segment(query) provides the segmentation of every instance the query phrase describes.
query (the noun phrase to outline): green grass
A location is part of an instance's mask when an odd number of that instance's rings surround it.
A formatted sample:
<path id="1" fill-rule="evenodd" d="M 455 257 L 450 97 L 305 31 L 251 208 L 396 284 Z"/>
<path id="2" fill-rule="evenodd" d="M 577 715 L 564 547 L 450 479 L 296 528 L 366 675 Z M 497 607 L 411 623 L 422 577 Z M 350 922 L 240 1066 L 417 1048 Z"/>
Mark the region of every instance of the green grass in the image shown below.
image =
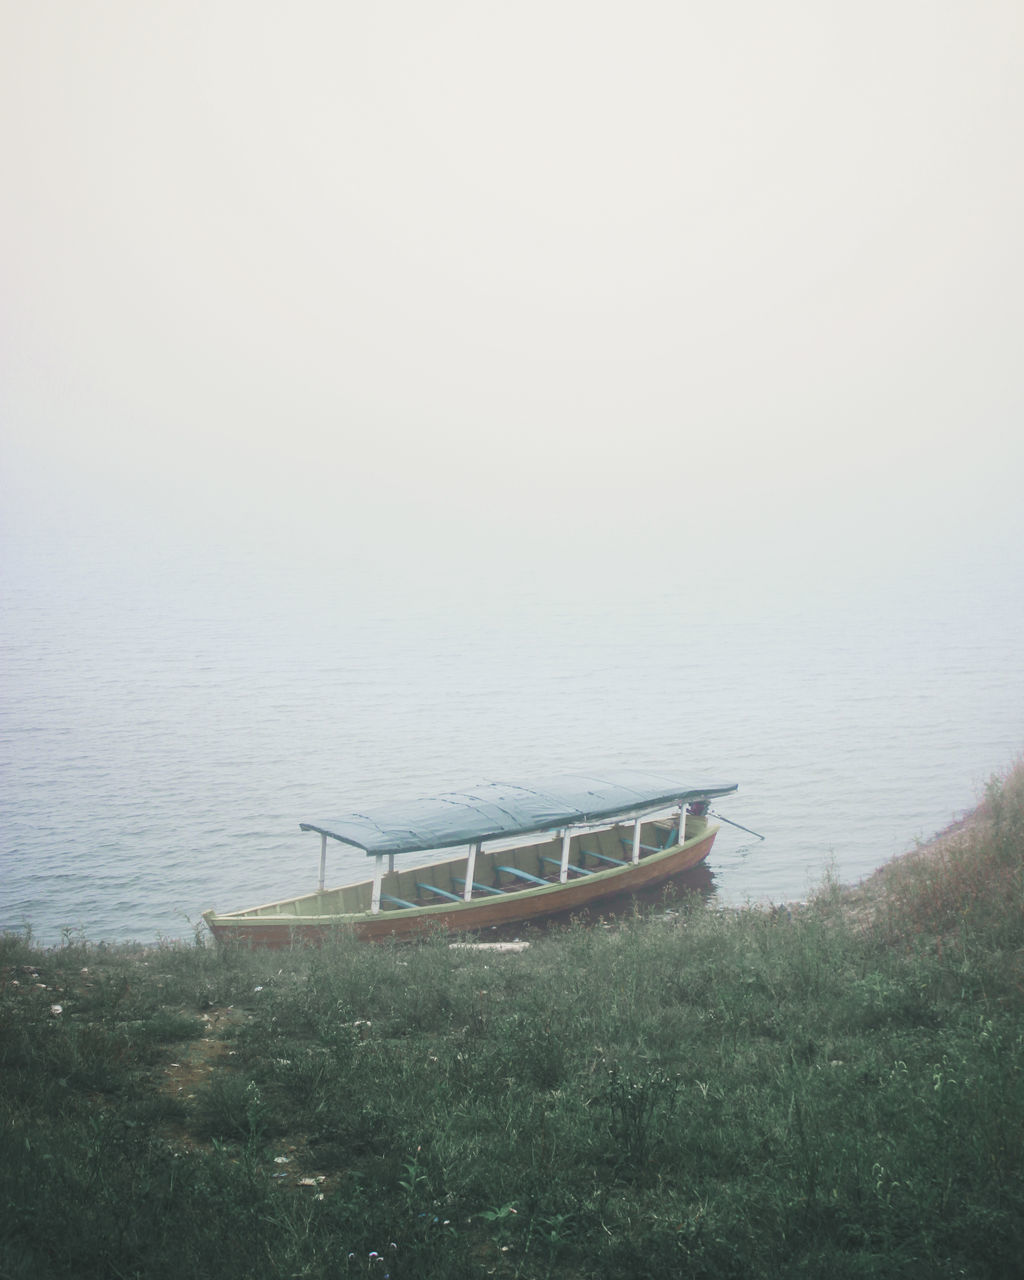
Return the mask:
<path id="1" fill-rule="evenodd" d="M 45 952 L 12 935 L 0 942 L 0 1278 L 57 1277 L 548 1277 L 1005 1277 L 1015 1273 L 1024 1245 L 1024 890 L 1024 767 L 991 784 L 976 819 L 935 853 L 905 859 L 888 873 L 875 911 L 852 913 L 835 885 L 799 912 L 709 912 L 696 902 L 610 926 L 576 926 L 536 936 L 520 955 L 452 950 L 442 935 L 411 946 L 371 946 L 343 936 L 319 951 L 262 952 L 179 946 L 135 951 L 74 943 Z"/>

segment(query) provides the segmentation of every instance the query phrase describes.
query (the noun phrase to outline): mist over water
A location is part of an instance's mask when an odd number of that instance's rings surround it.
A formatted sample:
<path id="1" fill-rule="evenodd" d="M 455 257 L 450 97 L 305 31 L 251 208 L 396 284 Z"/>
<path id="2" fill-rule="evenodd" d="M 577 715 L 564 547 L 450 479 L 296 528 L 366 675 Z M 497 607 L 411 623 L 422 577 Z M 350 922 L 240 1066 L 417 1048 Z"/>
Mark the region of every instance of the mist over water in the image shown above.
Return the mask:
<path id="1" fill-rule="evenodd" d="M 1022 667 L 1024 220 L 1024 53 L 1018 0 L 871 3 L 595 4 L 580 1 L 282 6 L 261 1 L 50 3 L 7 6 L 0 50 L 0 745 L 0 921 L 52 941 L 66 925 L 100 938 L 178 936 L 205 907 L 242 908 L 314 885 L 319 850 L 300 820 L 485 780 L 633 763 L 736 780 L 742 789 L 721 811 L 768 837 L 762 845 L 724 829 L 712 859 L 721 902 L 802 897 L 830 865 L 852 880 L 962 811 L 1024 742 Z M 360 856 L 333 850 L 332 879 L 357 878 Z"/>
<path id="2" fill-rule="evenodd" d="M 297 823 L 486 779 L 507 780 L 580 769 L 644 765 L 741 784 L 739 794 L 717 805 L 722 814 L 768 836 L 761 844 L 725 826 L 711 857 L 718 902 L 801 899 L 832 868 L 846 881 L 857 879 L 974 803 L 985 780 L 1020 750 L 1024 681 L 1021 602 L 986 583 L 925 582 L 838 596 L 825 591 L 781 600 L 773 613 L 737 606 L 744 582 L 693 578 L 640 595 L 627 580 L 599 595 L 558 598 L 542 580 L 497 602 L 475 598 L 470 582 L 442 609 L 406 594 L 392 600 L 301 574 L 278 577 L 254 563 L 149 562 L 147 574 L 110 573 L 110 553 L 71 573 L 45 557 L 8 574 L 3 642 L 4 861 L 0 923 L 52 943 L 69 927 L 95 940 L 187 936 L 204 908 L 235 909 L 314 888 L 320 846 Z M 330 850 L 329 881 L 339 883 L 365 874 L 365 858 L 338 845 Z"/>

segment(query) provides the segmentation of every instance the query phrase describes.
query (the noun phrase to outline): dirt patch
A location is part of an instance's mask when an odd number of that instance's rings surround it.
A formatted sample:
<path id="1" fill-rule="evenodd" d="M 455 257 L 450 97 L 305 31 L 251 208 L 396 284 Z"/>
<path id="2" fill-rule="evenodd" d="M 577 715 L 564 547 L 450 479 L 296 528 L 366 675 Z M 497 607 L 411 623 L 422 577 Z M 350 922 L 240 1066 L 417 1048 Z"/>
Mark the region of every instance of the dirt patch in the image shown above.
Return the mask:
<path id="1" fill-rule="evenodd" d="M 157 1079 L 158 1092 L 183 1103 L 187 1109 L 185 1119 L 172 1125 L 164 1136 L 180 1151 L 210 1151 L 214 1145 L 212 1140 L 198 1137 L 192 1130 L 187 1108 L 208 1087 L 217 1073 L 232 1070 L 235 1051 L 231 1046 L 234 1030 L 251 1021 L 252 1015 L 232 1006 L 210 1009 L 201 1015 L 205 1034 L 180 1046 L 176 1051 L 174 1060 L 166 1065 Z M 317 1167 L 315 1156 L 309 1149 L 305 1135 L 297 1134 L 267 1142 L 263 1154 L 272 1176 L 282 1187 L 291 1187 L 322 1200 L 345 1176 L 339 1173 L 326 1174 Z"/>
<path id="2" fill-rule="evenodd" d="M 195 1098 L 196 1090 L 204 1085 L 217 1067 L 224 1065 L 223 1060 L 234 1054 L 223 1034 L 249 1020 L 249 1015 L 232 1007 L 212 1009 L 202 1014 L 200 1019 L 205 1025 L 207 1034 L 188 1042 L 177 1052 L 177 1060 L 169 1063 L 159 1084 L 159 1091 L 165 1095 L 185 1099 Z"/>

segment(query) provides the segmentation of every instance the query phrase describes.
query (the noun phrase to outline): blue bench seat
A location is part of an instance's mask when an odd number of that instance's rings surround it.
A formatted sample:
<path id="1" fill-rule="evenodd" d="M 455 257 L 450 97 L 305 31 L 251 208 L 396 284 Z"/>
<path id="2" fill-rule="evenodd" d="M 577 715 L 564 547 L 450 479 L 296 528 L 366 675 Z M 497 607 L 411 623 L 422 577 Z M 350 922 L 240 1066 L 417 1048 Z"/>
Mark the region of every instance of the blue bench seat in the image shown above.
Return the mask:
<path id="1" fill-rule="evenodd" d="M 618 866 L 624 866 L 628 864 L 621 859 L 607 855 L 595 850 L 585 849 L 581 849 L 580 853 L 586 856 L 592 857 L 601 861 Z"/>
<path id="2" fill-rule="evenodd" d="M 381 893 L 381 901 L 389 903 L 401 908 L 410 909 L 416 909 L 416 904 L 409 902 L 393 896 Z"/>
<path id="3" fill-rule="evenodd" d="M 510 875 L 538 885 L 548 886 L 550 882 L 539 877 L 523 871 L 514 867 L 504 866 L 500 866 L 496 868 L 499 872 L 505 872 Z"/>
<path id="4" fill-rule="evenodd" d="M 666 842 L 663 846 L 654 846 L 642 843 L 638 846 L 640 850 L 650 853 L 655 853 L 662 852 L 672 847 L 677 841 L 677 830 L 673 829 L 668 836 Z M 620 837 L 621 843 L 625 849 L 632 850 L 632 838 Z"/>
<path id="5" fill-rule="evenodd" d="M 472 881 L 472 890 L 492 894 L 500 895 L 504 892 L 501 888 Z M 453 883 L 465 886 L 466 880 L 463 878 L 452 876 Z"/>
<path id="6" fill-rule="evenodd" d="M 463 900 L 458 895 L 430 884 L 426 883 L 417 882 L 417 888 L 423 893 L 433 894 L 453 902 L 460 902 Z"/>
<path id="7" fill-rule="evenodd" d="M 568 862 L 567 869 L 583 875 L 588 875 L 593 874 L 595 869 L 591 868 L 585 868 Z M 541 861 L 561 869 L 561 861 L 547 856 L 542 856 Z"/>

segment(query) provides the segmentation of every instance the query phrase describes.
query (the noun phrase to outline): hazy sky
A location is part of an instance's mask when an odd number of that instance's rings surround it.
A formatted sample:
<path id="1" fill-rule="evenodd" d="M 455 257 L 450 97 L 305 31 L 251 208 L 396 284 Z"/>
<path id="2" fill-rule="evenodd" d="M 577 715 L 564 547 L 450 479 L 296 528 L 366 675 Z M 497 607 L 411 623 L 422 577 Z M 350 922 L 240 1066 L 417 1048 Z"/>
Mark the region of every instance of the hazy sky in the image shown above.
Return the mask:
<path id="1" fill-rule="evenodd" d="M 1024 539 L 1024 6 L 1017 0 L 719 3 L 438 0 L 271 4 L 260 0 L 0 0 L 0 358 L 5 524 L 20 539 L 99 525 L 128 540 L 205 543 L 213 556 L 257 549 L 388 571 L 408 558 L 557 579 L 604 556 L 647 577 L 786 562 L 810 573 L 911 572 L 959 547 L 970 557 L 1016 556 Z"/>

